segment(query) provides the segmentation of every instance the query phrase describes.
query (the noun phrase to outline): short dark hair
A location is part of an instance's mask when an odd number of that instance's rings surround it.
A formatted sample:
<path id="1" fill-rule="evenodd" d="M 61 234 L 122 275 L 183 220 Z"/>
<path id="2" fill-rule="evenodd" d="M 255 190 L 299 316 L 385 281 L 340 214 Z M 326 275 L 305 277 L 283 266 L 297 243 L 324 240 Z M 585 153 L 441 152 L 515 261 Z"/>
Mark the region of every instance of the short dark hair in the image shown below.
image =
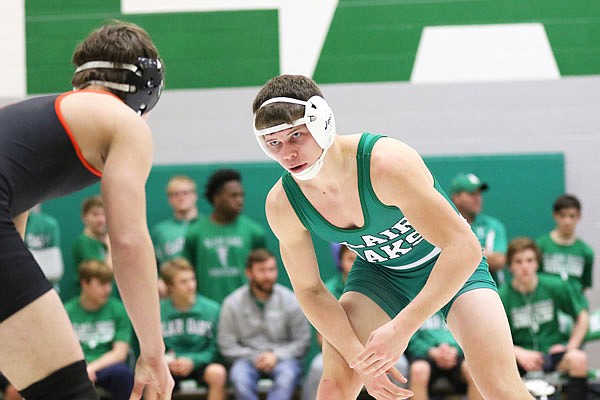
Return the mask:
<path id="1" fill-rule="evenodd" d="M 188 260 L 184 258 L 179 257 L 166 261 L 161 264 L 159 269 L 160 275 L 163 281 L 168 285 L 172 285 L 174 281 L 175 276 L 178 272 L 185 271 L 190 271 L 195 273 L 194 268 Z"/>
<path id="2" fill-rule="evenodd" d="M 305 101 L 314 96 L 318 96 L 323 97 L 322 92 L 317 85 L 312 79 L 302 75 L 282 75 L 271 79 L 265 84 L 256 96 L 253 102 L 252 111 L 256 114 L 255 125 L 256 129 L 262 129 L 284 123 L 290 123 L 304 116 L 304 106 L 296 104 L 284 103 L 274 103 L 262 108 L 259 107 L 266 101 L 272 98 L 279 97 L 287 97 Z"/>
<path id="3" fill-rule="evenodd" d="M 90 61 L 103 61 L 136 64 L 139 57 L 155 59 L 159 58 L 158 51 L 147 32 L 136 24 L 117 20 L 112 20 L 91 33 L 78 45 L 73 54 L 72 61 L 76 68 Z M 96 80 L 123 83 L 127 82 L 128 71 L 124 70 L 101 68 L 95 68 L 75 73 L 72 78 L 72 86 L 76 88 L 84 88 L 92 81 Z M 119 94 L 118 90 L 113 93 Z"/>
<path id="4" fill-rule="evenodd" d="M 96 196 L 89 197 L 85 199 L 84 200 L 81 206 L 81 210 L 82 216 L 85 216 L 91 209 L 95 207 L 99 207 L 103 208 L 104 206 L 103 200 L 101 196 L 98 195 Z"/>
<path id="5" fill-rule="evenodd" d="M 581 212 L 581 204 L 578 198 L 573 195 L 567 194 L 563 194 L 557 198 L 553 205 L 553 212 L 556 213 L 564 209 L 569 208 L 574 208 Z"/>
<path id="6" fill-rule="evenodd" d="M 269 259 L 274 257 L 273 253 L 266 249 L 262 248 L 258 248 L 251 251 L 247 258 L 246 263 L 246 269 L 251 269 L 255 263 L 263 262 Z"/>
<path id="7" fill-rule="evenodd" d="M 529 249 L 534 250 L 538 264 L 540 263 L 541 257 L 541 252 L 539 248 L 534 240 L 528 237 L 517 237 L 509 242 L 506 254 L 506 258 L 509 268 L 516 253 Z"/>
<path id="8" fill-rule="evenodd" d="M 98 260 L 89 260 L 83 262 L 79 264 L 78 269 L 78 274 L 80 281 L 86 282 L 90 282 L 94 278 L 98 279 L 100 282 L 104 283 L 113 282 L 113 270 L 106 262 Z"/>
<path id="9" fill-rule="evenodd" d="M 215 172 L 210 176 L 205 188 L 205 196 L 209 203 L 213 204 L 214 196 L 218 194 L 227 182 L 234 181 L 241 182 L 241 176 L 239 172 L 235 170 L 231 169 L 220 169 Z"/>

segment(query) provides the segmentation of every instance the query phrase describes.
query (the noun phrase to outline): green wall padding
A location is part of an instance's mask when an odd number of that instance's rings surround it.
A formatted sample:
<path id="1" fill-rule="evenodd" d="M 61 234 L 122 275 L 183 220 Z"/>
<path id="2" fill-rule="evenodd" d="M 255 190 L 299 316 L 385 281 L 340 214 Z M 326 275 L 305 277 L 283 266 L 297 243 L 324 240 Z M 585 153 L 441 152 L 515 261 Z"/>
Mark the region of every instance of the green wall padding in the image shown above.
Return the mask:
<path id="1" fill-rule="evenodd" d="M 491 186 L 484 196 L 484 211 L 501 219 L 506 225 L 509 238 L 519 235 L 536 236 L 552 228 L 551 206 L 555 198 L 565 191 L 563 154 L 524 154 L 520 155 L 503 155 L 448 157 L 426 157 L 425 161 L 443 187 L 447 190 L 454 175 L 460 172 L 473 172 Z M 243 184 L 246 193 L 245 214 L 265 225 L 269 231 L 267 246 L 278 254 L 278 243 L 268 228 L 264 211 L 264 202 L 269 189 L 282 173 L 280 167 L 274 163 L 233 163 L 225 164 L 154 166 L 147 185 L 148 221 L 150 227 L 162 219 L 169 217 L 170 213 L 164 189 L 169 178 L 176 174 L 186 174 L 197 182 L 200 200 L 199 209 L 205 215 L 210 215 L 211 207 L 203 196 L 204 186 L 209 175 L 219 168 L 233 168 L 241 171 Z M 43 205 L 43 210 L 60 220 L 63 241 L 62 248 L 65 261 L 65 273 L 61 286 L 61 298 L 66 299 L 72 296 L 71 290 L 76 275 L 72 260 L 71 246 L 74 238 L 84 229 L 79 217 L 80 204 L 84 198 L 99 193 L 99 184 L 80 192 L 60 199 L 53 200 Z M 327 279 L 336 271 L 328 244 L 317 238 L 315 242 L 323 279 Z M 289 280 L 280 262 L 279 281 L 289 287 Z"/>

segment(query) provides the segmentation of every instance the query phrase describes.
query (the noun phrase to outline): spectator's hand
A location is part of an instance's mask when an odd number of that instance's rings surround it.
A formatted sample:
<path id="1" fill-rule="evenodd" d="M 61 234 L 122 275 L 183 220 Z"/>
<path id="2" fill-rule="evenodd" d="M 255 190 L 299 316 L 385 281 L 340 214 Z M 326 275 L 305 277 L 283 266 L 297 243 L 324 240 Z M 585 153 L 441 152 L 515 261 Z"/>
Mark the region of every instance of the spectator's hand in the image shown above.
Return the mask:
<path id="1" fill-rule="evenodd" d="M 156 358 L 146 358 L 141 354 L 136 364 L 134 386 L 129 400 L 140 400 L 145 387 L 148 387 L 150 392 L 154 393 L 153 398 L 148 400 L 170 400 L 174 386 L 174 382 L 164 356 Z"/>
<path id="2" fill-rule="evenodd" d="M 372 332 L 368 340 L 364 350 L 359 353 L 350 363 L 350 367 L 361 375 L 379 375 L 384 374 L 392 369 L 394 365 L 406 349 L 410 337 L 406 337 L 399 332 L 393 319 Z"/>
<path id="3" fill-rule="evenodd" d="M 549 354 L 553 354 L 565 352 L 568 350 L 566 346 L 562 344 L 556 344 L 552 346 L 551 346 L 548 352 Z"/>
<path id="4" fill-rule="evenodd" d="M 527 371 L 534 371 L 541 370 L 543 365 L 543 354 L 540 352 L 524 349 L 525 348 L 515 347 L 515 354 L 517 362 L 521 367 Z"/>
<path id="5" fill-rule="evenodd" d="M 438 366 L 443 369 L 447 370 L 453 368 L 457 365 L 458 359 L 458 350 L 454 347 L 446 343 L 444 343 L 439 346 L 441 355 Z"/>
<path id="6" fill-rule="evenodd" d="M 159 278 L 157 283 L 158 289 L 158 293 L 160 298 L 162 299 L 168 297 L 168 291 L 166 283 L 160 278 Z"/>
<path id="7" fill-rule="evenodd" d="M 261 371 L 269 373 L 274 369 L 276 365 L 278 360 L 276 355 L 272 352 L 262 352 L 257 358 L 255 362 L 255 367 Z"/>
<path id="8" fill-rule="evenodd" d="M 92 382 L 96 382 L 97 378 L 95 369 L 88 364 L 87 367 L 87 371 L 88 377 Z"/>
<path id="9" fill-rule="evenodd" d="M 413 396 L 413 392 L 409 390 L 396 385 L 392 382 L 387 374 L 380 374 L 378 375 L 361 375 L 361 379 L 368 393 L 377 400 L 397 400 L 406 399 Z M 395 379 L 400 382 L 405 383 L 408 381 L 406 379 L 394 366 L 387 372 Z"/>
<path id="10" fill-rule="evenodd" d="M 173 375 L 180 377 L 185 377 L 189 376 L 193 369 L 194 365 L 192 360 L 188 358 L 184 357 L 180 357 L 169 363 L 169 368 Z"/>

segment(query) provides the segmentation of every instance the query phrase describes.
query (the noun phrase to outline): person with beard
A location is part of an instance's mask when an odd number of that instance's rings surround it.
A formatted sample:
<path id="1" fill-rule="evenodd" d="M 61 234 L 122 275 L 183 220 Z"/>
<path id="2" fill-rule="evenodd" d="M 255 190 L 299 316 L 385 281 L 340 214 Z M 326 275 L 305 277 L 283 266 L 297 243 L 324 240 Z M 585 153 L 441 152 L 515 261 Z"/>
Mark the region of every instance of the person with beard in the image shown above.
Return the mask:
<path id="1" fill-rule="evenodd" d="M 481 181 L 478 176 L 472 173 L 465 174 L 461 173 L 454 177 L 451 183 L 451 199 L 454 204 L 461 214 L 466 220 L 479 241 L 487 260 L 489 267 L 490 273 L 495 282 L 499 286 L 509 281 L 510 277 L 509 272 L 505 269 L 506 257 L 505 255 L 508 242 L 505 225 L 497 218 L 481 212 L 483 207 L 483 198 L 482 193 L 488 190 L 489 186 L 487 183 Z"/>
<path id="2" fill-rule="evenodd" d="M 267 396 L 268 400 L 286 400 L 292 397 L 301 377 L 302 369 L 302 360 L 308 349 L 311 337 L 309 325 L 292 291 L 276 283 L 278 272 L 276 260 L 272 253 L 265 249 L 255 249 L 249 254 L 246 265 L 246 273 L 249 283 L 239 288 L 224 299 L 219 320 L 218 343 L 221 353 L 230 364 L 230 379 L 235 392 L 235 398 L 239 400 L 258 400 L 258 379 L 269 378 L 273 380 L 273 384 Z"/>
<path id="3" fill-rule="evenodd" d="M 250 251 L 257 248 L 264 248 L 266 239 L 264 228 L 260 225 L 242 213 L 244 202 L 244 190 L 241 183 L 241 176 L 239 172 L 231 169 L 222 169 L 217 171 L 210 176 L 205 189 L 205 196 L 214 208 L 210 216 L 199 220 L 190 226 L 186 235 L 183 255 L 194 266 L 198 280 L 198 293 L 221 303 L 226 296 L 245 283 L 244 274 L 244 265 Z"/>
<path id="4" fill-rule="evenodd" d="M 193 268 L 189 262 L 182 258 L 175 258 L 162 264 L 160 268 L 161 276 L 166 285 L 168 298 L 161 300 L 161 310 L 162 330 L 166 348 L 169 368 L 178 388 L 182 380 L 190 379 L 201 385 L 208 386 L 208 400 L 224 400 L 226 396 L 226 370 L 224 366 L 216 361 L 219 357 L 216 341 L 217 326 L 220 306 L 216 302 L 196 293 L 197 280 Z"/>

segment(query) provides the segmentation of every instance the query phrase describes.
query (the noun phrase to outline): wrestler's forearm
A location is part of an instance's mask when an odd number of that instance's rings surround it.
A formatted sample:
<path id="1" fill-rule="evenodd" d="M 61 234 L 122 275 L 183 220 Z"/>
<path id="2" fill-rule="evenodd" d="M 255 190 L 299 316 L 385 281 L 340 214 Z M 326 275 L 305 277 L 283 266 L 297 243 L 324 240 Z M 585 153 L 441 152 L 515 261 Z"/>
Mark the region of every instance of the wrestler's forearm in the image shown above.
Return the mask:
<path id="1" fill-rule="evenodd" d="M 149 236 L 141 232 L 133 238 L 121 242 L 112 238 L 113 244 L 113 256 L 115 275 L 120 293 L 140 344 L 140 349 L 143 354 L 152 357 L 164 355 L 164 344 L 162 338 L 157 282 L 155 269 L 151 268 L 154 264 L 154 255 Z"/>
<path id="2" fill-rule="evenodd" d="M 449 246 L 443 249 L 425 285 L 415 298 L 394 318 L 399 328 L 412 334 L 422 325 L 424 321 L 448 303 L 458 292 L 477 267 L 482 257 L 481 250 L 478 245 L 465 246 L 459 243 L 455 246 Z"/>
<path id="3" fill-rule="evenodd" d="M 321 283 L 320 287 L 304 290 L 295 290 L 297 298 L 306 316 L 313 325 L 324 338 L 337 349 L 347 362 L 353 359 L 364 347 L 354 332 L 351 326 L 347 315 L 335 297 Z"/>

